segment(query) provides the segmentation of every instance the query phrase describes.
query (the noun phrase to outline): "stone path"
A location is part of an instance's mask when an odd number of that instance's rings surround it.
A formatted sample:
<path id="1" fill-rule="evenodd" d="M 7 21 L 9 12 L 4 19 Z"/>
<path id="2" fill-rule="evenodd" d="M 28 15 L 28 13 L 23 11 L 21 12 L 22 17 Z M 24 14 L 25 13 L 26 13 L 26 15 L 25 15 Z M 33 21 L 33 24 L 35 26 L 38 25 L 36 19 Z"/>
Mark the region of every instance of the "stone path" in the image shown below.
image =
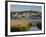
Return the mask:
<path id="1" fill-rule="evenodd" d="M 41 30 L 36 27 L 30 27 L 29 31 L 39 31 Z"/>

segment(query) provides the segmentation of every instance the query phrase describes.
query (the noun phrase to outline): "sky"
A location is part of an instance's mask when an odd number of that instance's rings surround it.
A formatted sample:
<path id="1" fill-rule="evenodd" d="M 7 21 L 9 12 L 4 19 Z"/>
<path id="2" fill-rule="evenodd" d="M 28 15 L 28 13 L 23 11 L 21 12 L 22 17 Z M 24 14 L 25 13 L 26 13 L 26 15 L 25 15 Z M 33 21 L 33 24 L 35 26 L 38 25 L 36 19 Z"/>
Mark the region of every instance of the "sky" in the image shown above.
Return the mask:
<path id="1" fill-rule="evenodd" d="M 10 10 L 11 12 L 22 11 L 30 11 L 30 10 L 42 12 L 42 6 L 38 6 L 26 5 L 10 5 Z"/>

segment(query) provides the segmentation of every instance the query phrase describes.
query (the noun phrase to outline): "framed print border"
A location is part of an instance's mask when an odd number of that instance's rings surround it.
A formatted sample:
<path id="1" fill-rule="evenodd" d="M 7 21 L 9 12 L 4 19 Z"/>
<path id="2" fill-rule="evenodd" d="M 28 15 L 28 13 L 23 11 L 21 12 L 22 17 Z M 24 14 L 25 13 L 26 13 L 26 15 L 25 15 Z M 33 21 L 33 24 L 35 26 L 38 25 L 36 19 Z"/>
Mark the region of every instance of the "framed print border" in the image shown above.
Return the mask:
<path id="1" fill-rule="evenodd" d="M 36 35 L 45 34 L 45 3 L 39 2 L 31 2 L 19 1 L 5 1 L 5 36 L 19 36 L 30 35 Z M 44 33 L 40 33 L 34 34 L 26 34 L 14 35 L 8 35 L 8 2 L 18 2 L 25 3 L 29 3 L 40 4 L 44 4 Z"/>

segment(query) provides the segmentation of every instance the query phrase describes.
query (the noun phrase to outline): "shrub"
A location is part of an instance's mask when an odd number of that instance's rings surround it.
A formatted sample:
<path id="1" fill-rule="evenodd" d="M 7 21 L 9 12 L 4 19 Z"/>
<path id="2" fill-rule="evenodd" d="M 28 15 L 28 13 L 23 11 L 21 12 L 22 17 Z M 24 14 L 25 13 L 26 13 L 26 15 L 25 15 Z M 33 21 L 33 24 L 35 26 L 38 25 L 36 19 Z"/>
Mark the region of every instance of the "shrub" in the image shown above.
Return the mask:
<path id="1" fill-rule="evenodd" d="M 27 31 L 30 27 L 31 25 L 32 24 L 27 21 L 29 20 L 12 20 L 11 23 L 11 32 L 22 31 Z"/>
<path id="2" fill-rule="evenodd" d="M 42 25 L 40 21 L 37 25 L 37 27 L 41 30 L 42 29 Z"/>

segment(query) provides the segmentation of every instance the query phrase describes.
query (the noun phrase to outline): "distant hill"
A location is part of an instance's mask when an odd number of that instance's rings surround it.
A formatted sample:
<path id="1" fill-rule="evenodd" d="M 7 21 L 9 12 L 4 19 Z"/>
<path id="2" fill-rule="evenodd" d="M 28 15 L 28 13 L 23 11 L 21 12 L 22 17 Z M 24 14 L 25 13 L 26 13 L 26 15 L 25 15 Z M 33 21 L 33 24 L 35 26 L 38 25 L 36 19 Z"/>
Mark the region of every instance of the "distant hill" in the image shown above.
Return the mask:
<path id="1" fill-rule="evenodd" d="M 42 13 L 38 11 L 19 11 L 21 14 L 21 12 L 25 13 L 29 12 L 30 13 Z M 13 13 L 17 13 L 15 12 L 10 12 Z M 17 12 L 18 12 L 18 11 L 17 10 Z"/>

